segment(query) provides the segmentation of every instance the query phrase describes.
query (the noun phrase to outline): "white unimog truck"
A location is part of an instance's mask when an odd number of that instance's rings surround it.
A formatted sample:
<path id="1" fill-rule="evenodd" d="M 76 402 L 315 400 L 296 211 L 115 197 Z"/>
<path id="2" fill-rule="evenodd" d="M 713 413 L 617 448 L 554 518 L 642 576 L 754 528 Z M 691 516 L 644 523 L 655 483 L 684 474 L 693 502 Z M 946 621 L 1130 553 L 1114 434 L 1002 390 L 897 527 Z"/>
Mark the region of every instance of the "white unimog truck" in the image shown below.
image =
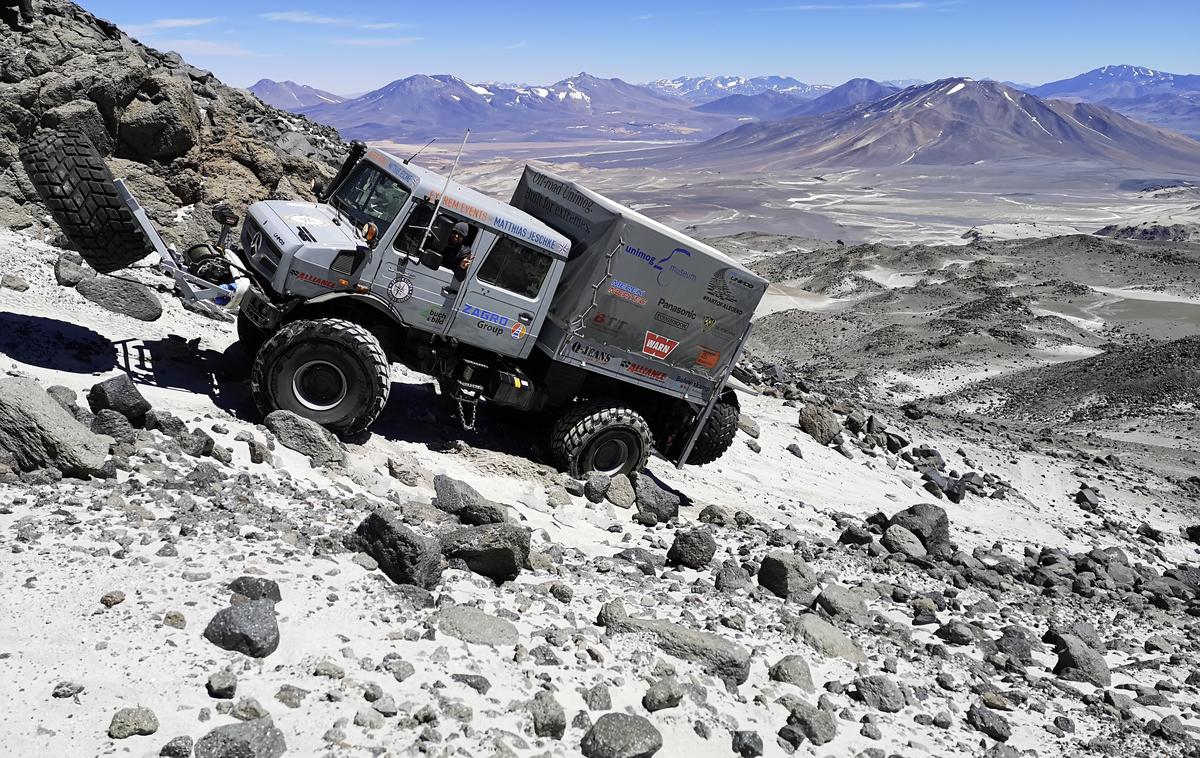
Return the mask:
<path id="1" fill-rule="evenodd" d="M 224 229 L 216 245 L 200 243 L 181 254 L 165 245 L 122 182 L 113 182 L 102 160 L 80 132 L 43 132 L 22 149 L 23 164 L 56 220 L 87 260 L 102 273 L 127 266 L 154 248 L 182 297 L 237 311 L 239 337 L 254 356 L 250 377 L 254 399 L 263 413 L 285 408 L 344 435 L 364 430 L 379 416 L 390 394 L 390 363 L 398 362 L 436 378 L 466 427 L 473 428 L 481 401 L 550 417 L 549 451 L 556 464 L 577 477 L 590 471 L 625 474 L 643 468 L 652 448 L 677 465 L 714 462 L 730 445 L 737 428 L 738 400 L 727 382 L 749 333 L 751 317 L 768 283 L 724 254 L 570 181 L 527 166 L 510 203 L 503 203 L 384 151 L 353 143 L 349 157 L 317 202 L 265 201 L 250 205 L 237 242 L 225 242 L 238 217 L 222 205 L 213 210 Z M 467 226 L 461 251 L 449 234 Z"/>

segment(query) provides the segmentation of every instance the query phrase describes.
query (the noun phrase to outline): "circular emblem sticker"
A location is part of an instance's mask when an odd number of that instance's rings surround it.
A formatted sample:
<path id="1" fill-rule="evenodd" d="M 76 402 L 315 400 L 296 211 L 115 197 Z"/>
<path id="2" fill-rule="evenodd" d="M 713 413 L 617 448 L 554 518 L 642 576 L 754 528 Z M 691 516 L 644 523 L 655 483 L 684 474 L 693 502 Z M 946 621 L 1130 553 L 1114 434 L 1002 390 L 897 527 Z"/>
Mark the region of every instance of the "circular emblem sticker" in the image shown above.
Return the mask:
<path id="1" fill-rule="evenodd" d="M 518 340 L 523 339 L 528 330 L 524 323 L 517 322 L 512 325 L 510 332 L 513 339 Z"/>
<path id="2" fill-rule="evenodd" d="M 387 290 L 390 297 L 397 302 L 402 302 L 406 301 L 412 296 L 413 290 L 413 286 L 411 280 L 406 277 L 398 277 L 389 284 Z"/>

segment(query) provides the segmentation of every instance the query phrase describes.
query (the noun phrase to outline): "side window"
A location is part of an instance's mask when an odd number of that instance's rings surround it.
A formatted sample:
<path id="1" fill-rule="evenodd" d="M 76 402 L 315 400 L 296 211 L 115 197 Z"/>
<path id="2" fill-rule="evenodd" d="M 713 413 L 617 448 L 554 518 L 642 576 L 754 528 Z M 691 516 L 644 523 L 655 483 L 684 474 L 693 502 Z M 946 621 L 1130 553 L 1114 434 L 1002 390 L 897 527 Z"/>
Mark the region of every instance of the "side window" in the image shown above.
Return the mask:
<path id="1" fill-rule="evenodd" d="M 423 202 L 414 207 L 403 227 L 396 237 L 393 245 L 396 250 L 411 255 L 417 255 L 419 246 L 434 210 L 434 204 Z M 437 252 L 444 252 L 448 243 L 449 233 L 458 219 L 443 213 L 438 216 L 431 229 L 425 243 L 425 249 Z M 474 225 L 468 225 L 468 234 L 463 244 L 463 248 L 470 248 L 476 238 L 478 230 Z"/>
<path id="2" fill-rule="evenodd" d="M 536 298 L 550 269 L 552 261 L 551 256 L 530 249 L 507 237 L 501 237 L 496 243 L 479 269 L 478 279 L 482 282 L 531 299 Z"/>

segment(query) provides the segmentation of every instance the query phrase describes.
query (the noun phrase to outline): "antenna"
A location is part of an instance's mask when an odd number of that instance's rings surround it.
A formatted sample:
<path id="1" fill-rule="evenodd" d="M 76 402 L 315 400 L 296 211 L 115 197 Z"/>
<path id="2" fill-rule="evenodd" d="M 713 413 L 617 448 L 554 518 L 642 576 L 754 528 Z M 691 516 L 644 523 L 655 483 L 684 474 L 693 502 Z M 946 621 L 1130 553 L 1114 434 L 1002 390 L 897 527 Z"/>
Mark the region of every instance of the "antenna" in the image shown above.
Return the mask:
<path id="1" fill-rule="evenodd" d="M 406 165 L 412 160 L 419 156 L 429 145 L 436 141 L 436 137 L 430 140 L 422 147 L 411 156 L 402 162 Z"/>
<path id="2" fill-rule="evenodd" d="M 466 142 L 470 133 L 469 127 L 465 134 L 451 169 L 447 177 L 434 209 L 417 250 L 420 251 L 424 250 L 424 246 L 427 241 L 434 223 L 440 210 L 445 195 L 457 166 Z"/>

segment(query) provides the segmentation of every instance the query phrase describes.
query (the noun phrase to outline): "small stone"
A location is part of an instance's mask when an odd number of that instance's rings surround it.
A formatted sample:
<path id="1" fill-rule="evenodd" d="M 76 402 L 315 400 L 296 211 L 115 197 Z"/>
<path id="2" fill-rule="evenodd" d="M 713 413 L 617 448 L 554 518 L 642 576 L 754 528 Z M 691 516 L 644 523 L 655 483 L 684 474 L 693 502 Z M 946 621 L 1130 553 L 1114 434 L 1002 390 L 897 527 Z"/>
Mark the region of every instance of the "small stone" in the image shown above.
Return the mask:
<path id="1" fill-rule="evenodd" d="M 280 758 L 286 751 L 286 745 L 283 733 L 274 726 L 272 719 L 265 718 L 254 721 L 240 722 L 215 728 L 202 737 L 195 745 L 195 758 Z"/>
<path id="2" fill-rule="evenodd" d="M 74 697 L 83 692 L 85 688 L 82 684 L 68 681 L 64 681 L 57 684 L 52 692 L 52 697 L 61 699 Z"/>
<path id="3" fill-rule="evenodd" d="M 650 758 L 663 747 L 662 734 L 646 719 L 640 716 L 618 712 L 612 712 L 601 715 L 584 736 L 580 746 L 584 758 Z"/>
<path id="4" fill-rule="evenodd" d="M 566 712 L 549 691 L 540 690 L 529 704 L 529 710 L 532 717 L 535 735 L 539 737 L 549 737 L 556 740 L 562 738 L 566 727 Z"/>
<path id="5" fill-rule="evenodd" d="M 765 556 L 759 568 L 758 579 L 759 584 L 785 600 L 797 600 L 804 594 L 809 592 L 816 586 L 816 577 L 806 563 L 797 554 L 774 551 Z"/>
<path id="6" fill-rule="evenodd" d="M 184 735 L 173 738 L 161 748 L 158 755 L 162 758 L 191 758 L 193 749 L 193 739 L 189 736 Z"/>
<path id="7" fill-rule="evenodd" d="M 905 705 L 904 695 L 896 684 L 891 678 L 881 675 L 875 675 L 859 678 L 855 683 L 858 696 L 869 707 L 888 713 L 894 713 L 900 711 Z"/>
<path id="8" fill-rule="evenodd" d="M 125 594 L 120 591 L 112 591 L 103 595 L 100 600 L 101 604 L 108 608 L 113 607 L 125 601 Z"/>
<path id="9" fill-rule="evenodd" d="M 998 713 L 980 704 L 975 704 L 970 707 L 967 717 L 967 723 L 977 730 L 998 741 L 1005 742 L 1011 737 L 1012 731 L 1011 727 L 1005 718 Z"/>
<path id="10" fill-rule="evenodd" d="M 170 611 L 164 614 L 163 623 L 166 626 L 178 629 L 184 629 L 186 626 L 186 620 L 183 614 L 178 611 Z"/>
<path id="11" fill-rule="evenodd" d="M 229 671 L 222 670 L 214 673 L 209 678 L 206 684 L 206 688 L 210 697 L 221 699 L 232 699 L 235 695 L 238 682 L 236 675 Z"/>
<path id="12" fill-rule="evenodd" d="M 667 554 L 667 562 L 673 565 L 680 565 L 697 570 L 706 567 L 716 553 L 717 545 L 711 531 L 706 527 L 701 526 L 691 529 L 677 531 L 672 545 Z"/>
<path id="13" fill-rule="evenodd" d="M 806 661 L 799 655 L 791 654 L 784 657 L 770 667 L 768 674 L 770 680 L 791 684 L 807 691 L 811 691 L 813 687 L 810 671 Z"/>
<path id="14" fill-rule="evenodd" d="M 609 485 L 605 492 L 605 499 L 615 506 L 623 508 L 629 508 L 634 505 L 636 498 L 633 486 L 628 476 L 619 476 L 610 479 Z"/>
<path id="15" fill-rule="evenodd" d="M 755 731 L 734 731 L 732 737 L 732 751 L 742 758 L 755 758 L 763 755 L 763 741 L 761 736 Z"/>
<path id="16" fill-rule="evenodd" d="M 652 712 L 677 707 L 683 698 L 683 691 L 673 677 L 666 677 L 653 684 L 642 697 L 642 705 L 647 711 Z"/>

